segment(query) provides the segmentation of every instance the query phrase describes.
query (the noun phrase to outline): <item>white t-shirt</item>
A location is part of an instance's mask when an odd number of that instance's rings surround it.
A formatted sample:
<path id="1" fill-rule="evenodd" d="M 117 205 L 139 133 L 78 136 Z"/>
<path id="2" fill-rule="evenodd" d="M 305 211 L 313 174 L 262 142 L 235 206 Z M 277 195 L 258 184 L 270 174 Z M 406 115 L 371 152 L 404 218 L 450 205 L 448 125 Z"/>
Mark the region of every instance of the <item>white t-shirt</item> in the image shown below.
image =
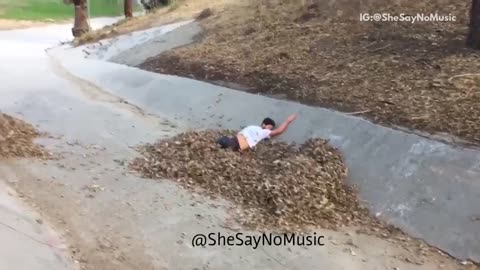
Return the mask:
<path id="1" fill-rule="evenodd" d="M 264 129 L 259 126 L 255 126 L 251 125 L 253 126 L 248 126 L 243 129 L 239 132 L 239 134 L 245 137 L 248 144 L 250 148 L 252 148 L 256 146 L 259 142 L 265 139 L 270 137 L 271 130 L 267 129 Z"/>

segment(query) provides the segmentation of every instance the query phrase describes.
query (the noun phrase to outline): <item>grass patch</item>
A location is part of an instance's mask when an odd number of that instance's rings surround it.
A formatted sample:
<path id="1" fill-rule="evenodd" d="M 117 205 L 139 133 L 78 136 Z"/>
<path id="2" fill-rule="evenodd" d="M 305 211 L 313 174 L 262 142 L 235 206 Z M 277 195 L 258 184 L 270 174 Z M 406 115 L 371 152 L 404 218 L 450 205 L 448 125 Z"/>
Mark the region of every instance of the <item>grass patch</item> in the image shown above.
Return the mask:
<path id="1" fill-rule="evenodd" d="M 56 20 L 60 20 L 73 18 L 74 14 L 74 10 L 72 5 L 66 5 L 60 0 L 18 0 L 14 1 L 6 0 L 0 0 L 0 18 L 19 20 L 28 20 L 39 21 L 51 19 Z M 123 13 L 123 0 L 90 0 L 90 17 L 115 16 L 121 16 Z M 135 6 L 136 11 L 139 7 Z"/>
<path id="2" fill-rule="evenodd" d="M 28 1 L 18 1 L 11 4 L 7 4 L 3 5 L 4 9 L 4 13 L 0 16 L 5 19 L 28 20 L 34 20 L 57 19 L 65 19 L 73 17 L 73 7 L 65 5 L 61 2 L 47 1 L 32 0 Z"/>

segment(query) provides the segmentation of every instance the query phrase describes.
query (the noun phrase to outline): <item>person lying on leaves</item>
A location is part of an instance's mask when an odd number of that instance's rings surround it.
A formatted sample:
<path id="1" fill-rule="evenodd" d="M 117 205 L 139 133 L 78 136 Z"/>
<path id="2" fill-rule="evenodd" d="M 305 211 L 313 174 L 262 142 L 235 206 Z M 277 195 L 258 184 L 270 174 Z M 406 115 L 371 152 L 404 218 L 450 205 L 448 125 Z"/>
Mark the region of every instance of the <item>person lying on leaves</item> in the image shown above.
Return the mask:
<path id="1" fill-rule="evenodd" d="M 289 125 L 296 119 L 297 115 L 293 114 L 286 119 L 279 127 L 275 129 L 275 121 L 268 117 L 263 120 L 260 126 L 252 125 L 246 127 L 240 131 L 237 135 L 232 137 L 224 136 L 220 137 L 217 141 L 221 148 L 227 149 L 231 149 L 235 151 L 243 151 L 248 149 L 252 149 L 260 142 L 267 139 L 283 134 L 287 130 Z"/>

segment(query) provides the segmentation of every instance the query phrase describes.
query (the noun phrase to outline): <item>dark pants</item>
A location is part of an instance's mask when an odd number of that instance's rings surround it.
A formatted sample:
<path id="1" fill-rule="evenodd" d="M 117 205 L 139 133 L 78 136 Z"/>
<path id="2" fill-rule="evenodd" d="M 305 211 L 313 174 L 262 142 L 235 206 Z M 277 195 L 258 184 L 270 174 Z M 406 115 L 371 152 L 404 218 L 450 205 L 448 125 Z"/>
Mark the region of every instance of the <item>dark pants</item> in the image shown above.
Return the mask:
<path id="1" fill-rule="evenodd" d="M 229 148 L 235 151 L 239 151 L 240 149 L 239 141 L 238 141 L 237 137 L 231 137 L 223 136 L 217 140 L 217 142 L 223 149 L 227 149 Z"/>

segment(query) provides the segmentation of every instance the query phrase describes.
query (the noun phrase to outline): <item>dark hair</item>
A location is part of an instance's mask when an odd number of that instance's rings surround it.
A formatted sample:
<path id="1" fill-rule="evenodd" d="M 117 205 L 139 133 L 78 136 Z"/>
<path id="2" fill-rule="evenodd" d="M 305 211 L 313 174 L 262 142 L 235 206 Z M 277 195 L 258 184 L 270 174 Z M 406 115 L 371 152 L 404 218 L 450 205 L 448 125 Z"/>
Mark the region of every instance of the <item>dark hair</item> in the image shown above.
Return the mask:
<path id="1" fill-rule="evenodd" d="M 272 127 L 276 127 L 274 126 L 276 125 L 274 120 L 268 117 L 266 118 L 262 121 L 262 124 L 267 125 L 271 125 Z"/>

